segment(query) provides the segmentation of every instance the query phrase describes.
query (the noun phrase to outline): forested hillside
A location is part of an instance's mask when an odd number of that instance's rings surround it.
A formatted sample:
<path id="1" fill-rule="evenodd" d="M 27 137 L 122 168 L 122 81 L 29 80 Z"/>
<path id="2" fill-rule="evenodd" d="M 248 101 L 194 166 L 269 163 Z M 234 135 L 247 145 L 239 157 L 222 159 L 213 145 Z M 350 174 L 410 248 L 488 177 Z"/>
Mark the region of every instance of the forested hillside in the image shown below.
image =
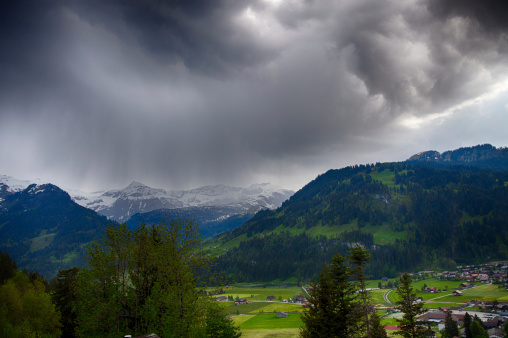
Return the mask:
<path id="1" fill-rule="evenodd" d="M 275 211 L 261 211 L 243 226 L 218 238 L 210 245 L 216 248 L 219 256 L 219 268 L 239 281 L 268 280 L 292 277 L 307 278 L 318 273 L 323 263 L 328 261 L 337 251 L 344 253 L 351 243 L 358 242 L 370 249 L 372 254 L 368 273 L 376 277 L 394 276 L 397 271 L 410 271 L 417 268 L 438 267 L 453 269 L 458 264 L 508 258 L 508 171 L 498 172 L 466 167 L 443 169 L 405 163 L 386 163 L 374 165 L 363 165 L 328 171 L 307 185 Z"/>
<path id="2" fill-rule="evenodd" d="M 95 239 L 100 239 L 110 221 L 92 211 L 74 203 L 68 194 L 56 186 L 49 184 L 39 185 L 33 184 L 22 191 L 7 195 L 0 203 L 0 250 L 5 250 L 17 261 L 19 267 L 38 272 L 48 278 L 55 276 L 59 269 L 82 265 L 84 261 L 84 245 Z"/>

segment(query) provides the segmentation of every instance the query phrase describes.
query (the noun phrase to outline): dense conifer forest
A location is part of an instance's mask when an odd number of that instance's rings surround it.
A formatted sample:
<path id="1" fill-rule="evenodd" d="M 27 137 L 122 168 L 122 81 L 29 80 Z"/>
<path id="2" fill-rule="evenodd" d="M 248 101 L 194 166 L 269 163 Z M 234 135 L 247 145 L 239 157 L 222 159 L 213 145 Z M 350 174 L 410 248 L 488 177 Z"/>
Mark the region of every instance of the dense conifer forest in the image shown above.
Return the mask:
<path id="1" fill-rule="evenodd" d="M 367 272 L 374 277 L 395 276 L 396 272 L 424 268 L 440 267 L 453 269 L 457 264 L 475 263 L 487 260 L 504 259 L 508 256 L 508 173 L 465 167 L 440 168 L 408 163 L 386 163 L 382 164 L 353 166 L 337 170 L 331 170 L 312 181 L 276 210 L 267 210 L 260 212 L 243 226 L 221 236 L 213 245 L 226 247 L 235 242 L 239 244 L 221 253 L 218 260 L 220 270 L 239 281 L 268 281 L 296 276 L 300 279 L 315 276 L 324 262 L 329 262 L 334 253 L 344 253 L 352 243 L 360 243 L 371 250 L 372 256 Z"/>

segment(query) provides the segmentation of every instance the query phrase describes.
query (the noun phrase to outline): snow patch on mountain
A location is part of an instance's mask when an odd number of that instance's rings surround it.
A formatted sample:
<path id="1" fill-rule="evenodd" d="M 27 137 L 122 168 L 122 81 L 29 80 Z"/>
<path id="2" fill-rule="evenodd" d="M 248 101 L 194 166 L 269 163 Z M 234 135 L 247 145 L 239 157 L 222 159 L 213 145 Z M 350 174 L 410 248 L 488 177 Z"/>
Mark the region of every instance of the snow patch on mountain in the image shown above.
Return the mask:
<path id="1" fill-rule="evenodd" d="M 113 220 L 125 222 L 133 215 L 137 213 L 144 213 L 161 209 L 180 209 L 194 207 L 227 207 L 229 214 L 239 214 L 254 213 L 262 209 L 275 209 L 291 196 L 294 192 L 269 183 L 255 184 L 245 188 L 222 185 L 211 185 L 189 190 L 167 191 L 163 189 L 153 188 L 138 182 L 134 181 L 125 188 L 105 191 L 87 192 L 76 190 L 66 189 L 67 192 L 76 203 L 92 210 Z M 9 176 L 0 175 L 0 198 L 25 189 L 32 184 L 41 184 L 40 180 L 19 180 Z"/>
<path id="2" fill-rule="evenodd" d="M 21 180 L 14 178 L 10 176 L 2 175 L 0 175 L 0 186 L 6 186 L 5 190 L 9 193 L 13 193 L 21 191 L 27 188 L 29 185 L 34 184 L 38 184 L 38 185 L 42 184 L 41 180 L 40 179 L 30 180 Z"/>
<path id="3" fill-rule="evenodd" d="M 254 184 L 247 188 L 234 187 L 225 185 L 211 185 L 189 190 L 168 191 L 150 187 L 138 182 L 134 182 L 122 189 L 90 193 L 85 193 L 74 191 L 68 191 L 76 203 L 91 209 L 107 217 L 124 223 L 133 215 L 137 213 L 144 213 L 160 209 L 179 209 L 192 207 L 225 206 L 233 207 L 236 215 L 251 212 L 255 212 L 261 209 L 273 209 L 278 207 L 295 192 L 268 183 Z"/>

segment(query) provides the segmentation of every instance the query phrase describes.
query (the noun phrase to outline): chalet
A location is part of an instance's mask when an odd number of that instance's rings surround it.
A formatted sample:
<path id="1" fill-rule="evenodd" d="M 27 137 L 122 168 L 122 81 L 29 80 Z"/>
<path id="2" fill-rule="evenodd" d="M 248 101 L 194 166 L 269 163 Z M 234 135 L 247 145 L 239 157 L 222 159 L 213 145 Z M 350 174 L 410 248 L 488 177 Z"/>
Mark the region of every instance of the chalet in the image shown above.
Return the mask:
<path id="1" fill-rule="evenodd" d="M 382 281 L 384 282 L 388 282 L 389 279 L 386 277 L 382 277 Z"/>
<path id="2" fill-rule="evenodd" d="M 447 277 L 448 279 L 452 279 L 456 278 L 456 277 L 458 273 L 457 271 L 452 271 L 450 272 L 449 272 Z"/>
<path id="3" fill-rule="evenodd" d="M 307 300 L 306 299 L 305 297 L 301 295 L 298 295 L 293 298 L 293 302 L 298 303 L 302 303 Z"/>
<path id="4" fill-rule="evenodd" d="M 272 295 L 270 296 L 268 296 L 266 300 L 269 301 L 276 301 L 276 297 Z"/>
<path id="5" fill-rule="evenodd" d="M 486 274 L 480 274 L 478 278 L 480 282 L 487 282 L 485 283 L 489 282 L 490 279 L 488 275 Z"/>
<path id="6" fill-rule="evenodd" d="M 425 290 L 427 292 L 434 293 L 438 293 L 439 291 L 439 289 L 435 287 L 426 287 Z"/>
<path id="7" fill-rule="evenodd" d="M 240 304 L 246 304 L 247 302 L 247 300 L 243 298 L 240 298 L 236 301 Z"/>
<path id="8" fill-rule="evenodd" d="M 454 296 L 462 296 L 462 291 L 456 290 L 451 294 Z"/>
<path id="9" fill-rule="evenodd" d="M 214 297 L 213 299 L 220 302 L 224 302 L 228 300 L 227 296 L 217 296 L 219 297 Z"/>
<path id="10" fill-rule="evenodd" d="M 487 330 L 488 336 L 491 338 L 504 338 L 504 334 L 503 330 L 497 328 L 494 328 Z"/>
<path id="11" fill-rule="evenodd" d="M 459 286 L 461 287 L 466 288 L 472 287 L 472 284 L 467 282 L 463 282 L 465 283 L 461 283 Z"/>
<path id="12" fill-rule="evenodd" d="M 446 319 L 447 313 L 439 312 L 427 312 L 418 318 L 418 321 L 428 321 L 433 322 L 437 324 Z M 463 325 L 465 315 L 461 314 L 451 314 L 453 320 L 457 322 L 458 325 Z"/>
<path id="13" fill-rule="evenodd" d="M 288 317 L 288 313 L 280 311 L 280 312 L 277 313 L 277 318 L 286 318 Z"/>
<path id="14" fill-rule="evenodd" d="M 502 317 L 495 317 L 497 318 L 489 319 L 487 320 L 482 322 L 484 327 L 487 329 L 498 328 L 502 323 L 503 322 L 499 319 Z"/>

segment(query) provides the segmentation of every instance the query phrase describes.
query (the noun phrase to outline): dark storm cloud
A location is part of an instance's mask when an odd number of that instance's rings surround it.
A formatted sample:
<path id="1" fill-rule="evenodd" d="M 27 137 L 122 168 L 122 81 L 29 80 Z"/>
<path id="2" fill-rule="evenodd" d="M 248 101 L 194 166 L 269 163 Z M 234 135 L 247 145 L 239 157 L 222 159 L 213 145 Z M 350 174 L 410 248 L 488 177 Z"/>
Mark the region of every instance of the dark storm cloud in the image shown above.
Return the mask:
<path id="1" fill-rule="evenodd" d="M 129 0 L 131 1 L 90 1 L 83 3 L 74 3 L 73 7 L 88 20 L 105 26 L 121 35 L 128 34 L 133 36 L 136 41 L 161 62 L 180 61 L 193 70 L 205 73 L 212 76 L 220 76 L 241 67 L 254 65 L 269 58 L 275 51 L 262 45 L 251 33 L 238 27 L 231 19 L 245 9 L 250 1 L 245 0 L 233 1 L 222 0 L 214 1 L 198 0 L 182 1 Z M 104 6 L 109 16 L 105 16 L 103 12 Z"/>
<path id="2" fill-rule="evenodd" d="M 29 170 L 49 173 L 83 185 L 116 187 L 135 179 L 154 185 L 186 187 L 212 183 L 248 184 L 256 181 L 277 179 L 301 185 L 327 169 L 349 164 L 402 159 L 421 149 L 425 133 L 400 127 L 399 121 L 414 128 L 431 125 L 441 114 L 464 110 L 468 101 L 495 92 L 503 92 L 503 82 L 508 74 L 506 27 L 495 1 L 480 8 L 473 1 L 277 1 L 273 0 L 163 1 L 53 1 L 12 1 L 0 7 L 0 112 L 0 142 L 16 141 L 5 152 L 11 175 L 31 176 Z M 479 114 L 463 114 L 466 120 L 453 116 L 464 127 Z M 449 133 L 448 142 L 458 136 L 450 123 L 441 123 Z M 502 116 L 500 107 L 492 111 Z"/>
<path id="3" fill-rule="evenodd" d="M 441 18 L 448 18 L 458 16 L 469 18 L 479 23 L 484 30 L 491 31 L 508 30 L 508 7 L 505 0 L 486 0 L 482 1 L 468 0 L 431 0 L 429 8 L 435 15 Z"/>

